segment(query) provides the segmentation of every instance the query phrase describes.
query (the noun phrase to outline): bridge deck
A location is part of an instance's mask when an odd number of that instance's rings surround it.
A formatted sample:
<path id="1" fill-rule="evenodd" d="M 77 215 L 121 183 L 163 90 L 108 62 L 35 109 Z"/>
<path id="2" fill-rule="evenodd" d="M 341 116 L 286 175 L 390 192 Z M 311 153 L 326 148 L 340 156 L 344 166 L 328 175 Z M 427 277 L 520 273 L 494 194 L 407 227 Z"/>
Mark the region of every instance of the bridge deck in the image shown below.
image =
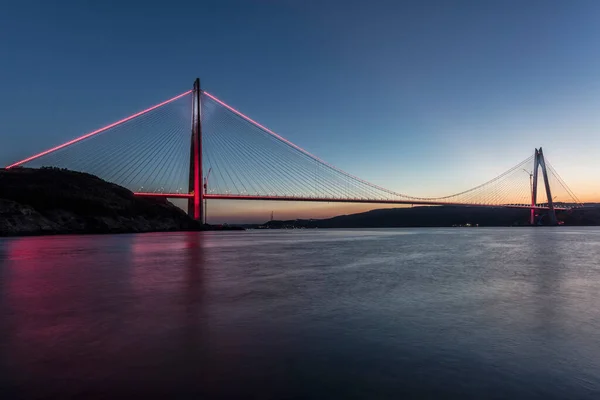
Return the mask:
<path id="1" fill-rule="evenodd" d="M 441 202 L 422 200 L 392 200 L 376 199 L 354 198 L 342 198 L 308 197 L 276 196 L 269 196 L 214 194 L 205 194 L 203 198 L 214 200 L 245 200 L 268 201 L 313 202 L 340 203 L 390 204 L 407 205 L 455 206 L 476 207 L 506 208 L 547 210 L 548 206 L 540 206 L 532 207 L 529 205 L 515 204 L 495 205 L 445 202 Z M 136 196 L 145 197 L 172 198 L 193 198 L 193 195 L 184 193 L 135 193 Z M 568 210 L 573 207 L 554 207 L 555 210 Z"/>

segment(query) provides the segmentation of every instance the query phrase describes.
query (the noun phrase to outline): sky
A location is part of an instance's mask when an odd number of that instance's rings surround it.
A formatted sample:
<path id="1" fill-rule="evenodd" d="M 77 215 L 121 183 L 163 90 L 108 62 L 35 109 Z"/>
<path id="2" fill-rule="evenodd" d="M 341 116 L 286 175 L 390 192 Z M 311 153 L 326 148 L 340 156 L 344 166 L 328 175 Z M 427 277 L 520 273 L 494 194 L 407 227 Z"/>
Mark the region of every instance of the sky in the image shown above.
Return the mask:
<path id="1" fill-rule="evenodd" d="M 458 192 L 488 180 L 533 154 L 534 148 L 543 146 L 545 155 L 577 195 L 584 201 L 600 201 L 600 112 L 600 23 L 600 2 L 538 0 L 376 1 L 333 0 L 105 1 L 22 1 L 4 3 L 0 16 L 0 164 L 5 165 L 78 136 L 189 89 L 197 76 L 201 78 L 203 88 L 295 143 L 345 171 L 392 190 L 417 196 L 436 196 Z M 273 209 L 282 218 L 319 217 L 363 210 L 374 206 L 310 204 L 216 203 L 211 206 L 213 220 L 266 220 Z"/>

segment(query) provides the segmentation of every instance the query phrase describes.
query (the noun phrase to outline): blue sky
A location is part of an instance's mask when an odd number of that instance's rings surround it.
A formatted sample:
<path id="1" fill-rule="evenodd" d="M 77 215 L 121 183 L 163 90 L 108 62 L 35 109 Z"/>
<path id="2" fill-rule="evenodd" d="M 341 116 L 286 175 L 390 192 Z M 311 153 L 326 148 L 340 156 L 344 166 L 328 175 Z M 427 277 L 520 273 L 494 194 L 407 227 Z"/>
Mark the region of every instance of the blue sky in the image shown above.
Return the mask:
<path id="1" fill-rule="evenodd" d="M 582 198 L 600 200 L 599 114 L 600 98 L 600 2 L 594 1 L 373 1 L 307 1 L 275 0 L 146 2 L 19 1 L 4 6 L 0 18 L 0 164 L 6 164 L 85 133 L 188 89 L 196 76 L 200 76 L 204 88 L 279 133 L 331 163 L 358 176 L 397 191 L 417 195 L 441 195 L 471 187 L 498 174 L 532 154 L 534 147 L 541 147 L 562 176 Z"/>

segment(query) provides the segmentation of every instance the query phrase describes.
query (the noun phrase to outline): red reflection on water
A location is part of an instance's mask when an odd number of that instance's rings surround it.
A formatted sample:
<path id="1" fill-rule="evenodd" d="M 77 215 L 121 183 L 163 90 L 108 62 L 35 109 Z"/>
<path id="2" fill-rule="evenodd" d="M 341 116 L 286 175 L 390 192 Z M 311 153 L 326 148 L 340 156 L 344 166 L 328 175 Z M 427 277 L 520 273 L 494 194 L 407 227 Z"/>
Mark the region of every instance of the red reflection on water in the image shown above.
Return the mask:
<path id="1" fill-rule="evenodd" d="M 236 360 L 216 356 L 212 347 L 217 339 L 210 328 L 211 317 L 206 307 L 206 236 L 199 232 L 132 235 L 74 236 L 25 238 L 7 241 L 1 282 L 4 286 L 0 298 L 0 324 L 7 327 L 0 332 L 0 365 L 10 365 L 10 384 L 18 388 L 23 397 L 65 397 L 116 391 L 123 387 L 139 388 L 138 384 L 148 388 L 163 385 L 173 388 L 205 382 L 197 387 L 205 388 L 218 379 L 218 363 L 225 363 L 220 371 L 236 364 Z"/>
<path id="2" fill-rule="evenodd" d="M 106 268 L 128 251 L 127 239 L 119 241 L 91 236 L 57 236 L 53 237 L 33 237 L 10 240 L 6 244 L 6 258 L 4 276 L 4 299 L 7 312 L 2 318 L 8 327 L 6 334 L 5 356 L 15 372 L 15 384 L 33 392 L 39 391 L 45 382 L 47 390 L 61 386 L 66 378 L 80 374 L 91 374 L 103 368 L 102 359 L 112 352 L 110 340 L 106 341 L 106 332 L 118 325 L 119 308 L 105 303 L 107 286 L 111 287 L 112 293 L 118 293 L 124 281 L 118 269 L 109 282 L 103 274 Z M 31 380 L 42 386 L 36 387 L 30 385 Z"/>

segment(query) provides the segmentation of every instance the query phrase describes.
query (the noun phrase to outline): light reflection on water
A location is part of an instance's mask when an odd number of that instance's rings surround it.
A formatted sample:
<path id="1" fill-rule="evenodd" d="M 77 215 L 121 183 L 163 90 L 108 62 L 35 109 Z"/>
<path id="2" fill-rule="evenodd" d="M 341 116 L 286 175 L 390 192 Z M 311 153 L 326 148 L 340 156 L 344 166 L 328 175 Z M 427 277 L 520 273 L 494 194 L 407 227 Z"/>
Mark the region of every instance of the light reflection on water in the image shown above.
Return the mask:
<path id="1" fill-rule="evenodd" d="M 226 398 L 232 396 L 271 398 L 369 398 L 428 397 L 487 398 L 596 398 L 600 387 L 600 228 L 564 228 L 556 229 L 481 229 L 315 230 L 41 237 L 0 239 L 0 393 L 12 397 L 51 397 L 114 398 L 119 395 Z"/>

